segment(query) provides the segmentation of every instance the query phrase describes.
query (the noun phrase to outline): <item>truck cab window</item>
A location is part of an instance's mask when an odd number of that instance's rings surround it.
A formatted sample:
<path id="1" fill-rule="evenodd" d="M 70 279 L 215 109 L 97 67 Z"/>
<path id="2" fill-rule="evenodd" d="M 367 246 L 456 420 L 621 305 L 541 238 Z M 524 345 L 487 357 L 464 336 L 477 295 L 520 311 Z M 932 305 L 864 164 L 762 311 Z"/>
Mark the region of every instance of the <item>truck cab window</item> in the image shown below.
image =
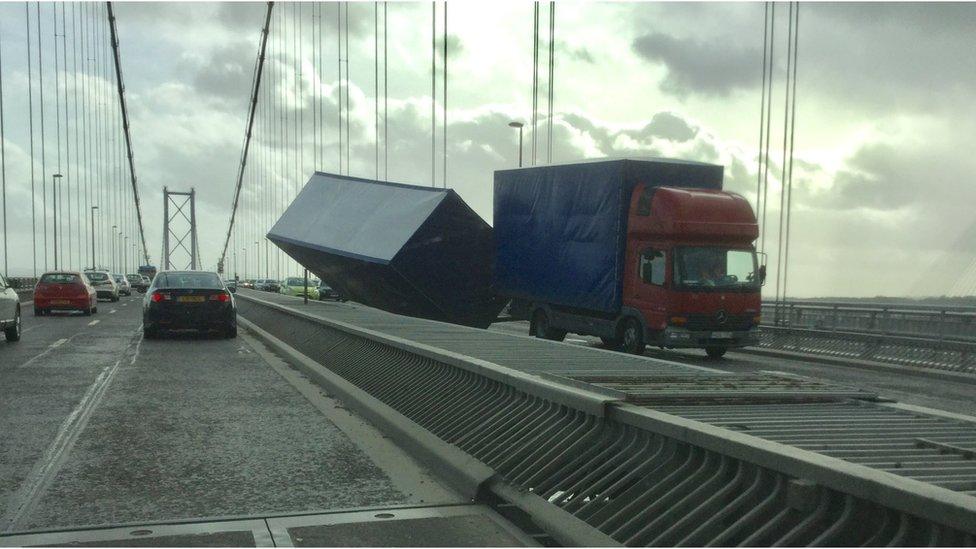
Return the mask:
<path id="1" fill-rule="evenodd" d="M 644 283 L 659 285 L 664 285 L 665 281 L 666 265 L 666 254 L 662 251 L 649 249 L 643 251 L 640 256 L 639 270 L 641 279 Z"/>

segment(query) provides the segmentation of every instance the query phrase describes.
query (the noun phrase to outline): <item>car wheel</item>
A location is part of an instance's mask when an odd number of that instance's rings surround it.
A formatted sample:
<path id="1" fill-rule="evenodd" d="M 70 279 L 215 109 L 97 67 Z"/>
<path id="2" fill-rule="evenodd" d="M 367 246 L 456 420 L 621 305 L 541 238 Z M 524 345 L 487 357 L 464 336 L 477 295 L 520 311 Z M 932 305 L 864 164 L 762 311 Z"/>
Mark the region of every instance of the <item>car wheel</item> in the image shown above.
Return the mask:
<path id="1" fill-rule="evenodd" d="M 111 302 L 118 302 L 120 299 L 118 295 L 114 295 L 111 300 Z"/>
<path id="2" fill-rule="evenodd" d="M 5 334 L 7 342 L 15 342 L 20 340 L 21 336 L 21 312 L 18 306 L 15 316 L 13 325 L 5 329 Z"/>
<path id="3" fill-rule="evenodd" d="M 633 318 L 629 318 L 624 321 L 621 340 L 622 340 L 621 349 L 629 354 L 643 355 L 646 346 L 645 344 L 643 330 L 639 322 Z"/>
<path id="4" fill-rule="evenodd" d="M 158 329 L 144 325 L 143 330 L 143 335 L 145 339 L 158 339 Z"/>
<path id="5" fill-rule="evenodd" d="M 228 327 L 225 332 L 225 337 L 229 339 L 237 338 L 238 332 L 236 324 L 233 325 Z"/>
<path id="6" fill-rule="evenodd" d="M 42 309 L 35 307 L 34 310 L 34 316 L 42 316 L 43 314 Z"/>
<path id="7" fill-rule="evenodd" d="M 92 308 L 92 314 L 97 314 L 98 312 L 98 307 L 96 306 Z"/>
<path id="8" fill-rule="evenodd" d="M 616 350 L 620 348 L 622 342 L 619 337 L 614 337 L 610 338 L 601 336 L 600 339 L 604 347 L 611 350 Z"/>
<path id="9" fill-rule="evenodd" d="M 562 341 L 568 332 L 561 330 L 553 329 L 550 325 L 548 317 L 544 311 L 540 310 L 535 314 L 534 331 L 536 337 L 554 341 Z"/>
<path id="10" fill-rule="evenodd" d="M 708 357 L 712 359 L 721 359 L 727 351 L 727 348 L 717 347 L 706 347 L 705 350 Z"/>
<path id="11" fill-rule="evenodd" d="M 83 310 L 83 315 L 86 316 L 90 316 L 94 313 L 92 313 L 92 308 L 90 307 L 87 308 Z"/>

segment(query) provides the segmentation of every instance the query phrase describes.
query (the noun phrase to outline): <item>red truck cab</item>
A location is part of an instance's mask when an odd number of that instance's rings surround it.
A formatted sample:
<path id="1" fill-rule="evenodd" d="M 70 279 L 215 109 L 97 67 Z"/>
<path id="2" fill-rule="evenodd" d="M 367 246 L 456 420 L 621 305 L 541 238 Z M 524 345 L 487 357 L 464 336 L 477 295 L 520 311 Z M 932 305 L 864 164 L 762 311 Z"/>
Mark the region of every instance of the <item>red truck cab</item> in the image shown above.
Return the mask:
<path id="1" fill-rule="evenodd" d="M 765 268 L 759 264 L 753 243 L 758 236 L 758 225 L 750 204 L 741 196 L 727 191 L 647 186 L 641 184 L 634 189 L 628 215 L 625 271 L 623 283 L 622 308 L 623 325 L 618 329 L 619 345 L 635 352 L 646 344 L 666 348 L 704 348 L 711 357 L 721 357 L 727 349 L 758 344 L 761 298 L 760 294 Z"/>

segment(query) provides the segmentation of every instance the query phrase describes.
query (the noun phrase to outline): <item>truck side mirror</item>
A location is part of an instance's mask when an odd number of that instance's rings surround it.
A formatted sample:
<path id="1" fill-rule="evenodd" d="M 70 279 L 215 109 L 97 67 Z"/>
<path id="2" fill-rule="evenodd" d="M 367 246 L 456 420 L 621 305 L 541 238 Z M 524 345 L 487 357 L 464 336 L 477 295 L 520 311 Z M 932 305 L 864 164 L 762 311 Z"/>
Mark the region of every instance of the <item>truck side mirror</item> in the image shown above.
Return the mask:
<path id="1" fill-rule="evenodd" d="M 766 265 L 764 264 L 760 266 L 758 271 L 760 284 L 763 285 L 765 284 L 766 274 Z"/>

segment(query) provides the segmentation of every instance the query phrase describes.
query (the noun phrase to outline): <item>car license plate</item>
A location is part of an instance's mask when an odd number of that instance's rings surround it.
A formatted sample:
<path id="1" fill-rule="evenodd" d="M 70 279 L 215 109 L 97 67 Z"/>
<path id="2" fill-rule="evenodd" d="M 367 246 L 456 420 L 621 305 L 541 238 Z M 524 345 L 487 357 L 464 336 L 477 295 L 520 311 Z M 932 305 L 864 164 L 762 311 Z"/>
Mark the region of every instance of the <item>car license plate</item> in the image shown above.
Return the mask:
<path id="1" fill-rule="evenodd" d="M 205 301 L 205 296 L 179 296 L 177 301 L 183 303 L 199 303 Z"/>
<path id="2" fill-rule="evenodd" d="M 56 305 L 69 305 L 71 301 L 65 300 L 52 300 L 51 304 Z"/>
<path id="3" fill-rule="evenodd" d="M 732 333 L 730 332 L 713 332 L 712 334 L 712 338 L 715 339 L 731 339 L 732 337 Z"/>

